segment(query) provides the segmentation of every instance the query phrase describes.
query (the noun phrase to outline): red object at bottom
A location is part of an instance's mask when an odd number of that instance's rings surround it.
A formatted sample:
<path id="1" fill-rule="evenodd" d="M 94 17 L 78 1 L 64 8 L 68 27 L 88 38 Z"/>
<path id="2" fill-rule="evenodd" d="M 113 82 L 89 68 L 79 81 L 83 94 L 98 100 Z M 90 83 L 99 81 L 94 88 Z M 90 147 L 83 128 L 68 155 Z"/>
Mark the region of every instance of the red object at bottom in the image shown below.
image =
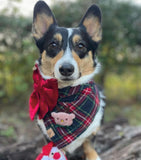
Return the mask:
<path id="1" fill-rule="evenodd" d="M 42 151 L 38 156 L 36 159 L 37 160 L 67 160 L 67 159 L 63 152 L 57 148 L 58 147 L 53 146 L 53 142 L 50 142 L 50 143 L 42 147 Z"/>
<path id="2" fill-rule="evenodd" d="M 53 159 L 54 159 L 58 160 L 61 156 L 59 152 L 58 152 L 53 155 Z"/>

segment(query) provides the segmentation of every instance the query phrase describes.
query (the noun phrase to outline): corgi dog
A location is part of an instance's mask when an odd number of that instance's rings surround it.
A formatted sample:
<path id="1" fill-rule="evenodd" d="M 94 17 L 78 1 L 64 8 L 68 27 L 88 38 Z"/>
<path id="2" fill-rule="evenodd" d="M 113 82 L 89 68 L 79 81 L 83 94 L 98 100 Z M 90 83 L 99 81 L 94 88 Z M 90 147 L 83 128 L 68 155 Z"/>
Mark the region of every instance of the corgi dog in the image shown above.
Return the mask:
<path id="1" fill-rule="evenodd" d="M 99 129 L 104 112 L 104 108 L 105 104 L 103 100 L 104 96 L 103 97 L 102 92 L 98 91 L 98 96 L 90 95 L 90 97 L 94 97 L 94 99 L 87 103 L 83 105 L 80 109 L 83 113 L 83 107 L 88 113 L 91 107 L 95 115 L 87 115 L 84 121 L 83 120 L 85 116 L 81 113 L 78 114 L 77 109 L 81 104 L 76 101 L 75 95 L 84 102 L 86 100 L 82 100 L 84 95 L 87 100 L 92 89 L 87 87 L 85 87 L 89 85 L 93 87 L 94 84 L 95 88 L 94 89 L 97 93 L 96 85 L 92 81 L 94 76 L 98 73 L 100 68 L 100 64 L 98 61 L 96 51 L 100 42 L 102 38 L 101 13 L 100 9 L 97 5 L 93 5 L 89 8 L 77 27 L 75 28 L 69 28 L 59 27 L 53 14 L 51 10 L 48 6 L 44 1 L 38 1 L 35 5 L 34 9 L 33 20 L 33 24 L 32 31 L 36 44 L 39 49 L 40 53 L 40 58 L 35 62 L 38 66 L 41 77 L 45 80 L 52 79 L 56 79 L 58 83 L 58 89 L 62 94 L 62 91 L 66 93 L 67 90 L 72 91 L 71 95 L 69 95 L 69 99 L 67 98 L 62 98 L 61 101 L 59 104 L 64 104 L 68 109 L 64 116 L 61 110 L 60 116 L 65 117 L 70 117 L 70 119 L 70 123 L 63 123 L 64 126 L 60 126 L 60 123 L 69 119 L 65 118 L 58 124 L 52 129 L 53 124 L 49 124 L 51 126 L 48 130 L 48 125 L 49 122 L 45 122 L 45 119 L 50 119 L 55 123 L 53 119 L 52 115 L 56 116 L 56 113 L 47 115 L 42 119 L 38 119 L 38 123 L 42 131 L 46 138 L 52 140 L 50 141 L 55 141 L 55 136 L 57 135 L 62 137 L 56 143 L 58 147 L 69 153 L 73 153 L 79 146 L 83 146 L 85 155 L 87 160 L 101 160 L 97 153 L 92 147 L 89 140 L 88 140 L 91 135 L 96 134 Z M 77 129 L 77 133 L 75 136 L 74 129 L 77 123 L 79 123 L 79 130 Z M 92 108 L 90 105 L 96 100 L 95 105 L 96 103 L 98 109 Z M 68 101 L 74 100 L 75 98 L 75 102 L 72 102 L 73 106 L 69 105 Z M 78 86 L 81 92 L 81 86 L 85 86 L 80 95 L 78 88 Z M 66 133 L 70 133 L 69 128 L 74 131 L 69 135 Z M 65 131 L 67 136 L 63 136 Z M 59 129 L 55 132 L 54 128 Z M 68 112 L 72 112 L 70 116 Z M 64 142 L 65 139 L 68 143 Z M 62 103 L 62 99 L 65 101 Z M 82 133 L 79 133 L 81 129 Z"/>

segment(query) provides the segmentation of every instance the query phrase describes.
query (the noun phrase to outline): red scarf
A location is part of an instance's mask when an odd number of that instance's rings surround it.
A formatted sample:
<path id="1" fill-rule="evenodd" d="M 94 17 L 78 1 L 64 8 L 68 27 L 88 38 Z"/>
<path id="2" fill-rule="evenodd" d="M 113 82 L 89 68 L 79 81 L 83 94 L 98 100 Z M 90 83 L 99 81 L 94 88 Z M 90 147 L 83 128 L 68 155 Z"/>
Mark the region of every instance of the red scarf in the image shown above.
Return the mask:
<path id="1" fill-rule="evenodd" d="M 30 94 L 29 105 L 29 112 L 31 120 L 34 120 L 36 113 L 38 113 L 39 119 L 43 119 L 45 115 L 46 115 L 48 111 L 52 111 L 55 106 L 56 106 L 58 97 L 58 84 L 56 79 L 50 79 L 44 80 L 41 76 L 39 72 L 38 65 L 36 64 L 35 66 L 36 68 L 33 73 L 33 77 L 34 83 L 33 85 L 34 89 L 31 95 Z"/>

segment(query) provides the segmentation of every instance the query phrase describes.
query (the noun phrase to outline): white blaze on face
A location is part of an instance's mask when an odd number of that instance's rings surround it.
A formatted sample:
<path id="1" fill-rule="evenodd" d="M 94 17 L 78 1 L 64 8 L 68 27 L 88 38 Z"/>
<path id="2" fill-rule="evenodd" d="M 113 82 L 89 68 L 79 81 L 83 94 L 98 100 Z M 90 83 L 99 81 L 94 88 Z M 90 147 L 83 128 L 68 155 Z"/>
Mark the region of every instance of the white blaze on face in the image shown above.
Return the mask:
<path id="1" fill-rule="evenodd" d="M 54 73 L 55 77 L 59 80 L 64 79 L 66 78 L 62 75 L 61 74 L 59 71 L 59 68 L 64 64 L 68 64 L 66 63 L 73 65 L 74 69 L 74 71 L 72 75 L 67 78 L 69 78 L 73 80 L 77 79 L 79 76 L 79 71 L 77 63 L 74 58 L 73 58 L 71 49 L 70 48 L 70 43 L 69 45 L 70 38 L 73 32 L 73 30 L 74 29 L 71 28 L 67 29 L 68 33 L 67 46 L 64 52 L 64 56 L 63 54 L 62 58 L 59 59 L 55 65 L 54 69 Z"/>

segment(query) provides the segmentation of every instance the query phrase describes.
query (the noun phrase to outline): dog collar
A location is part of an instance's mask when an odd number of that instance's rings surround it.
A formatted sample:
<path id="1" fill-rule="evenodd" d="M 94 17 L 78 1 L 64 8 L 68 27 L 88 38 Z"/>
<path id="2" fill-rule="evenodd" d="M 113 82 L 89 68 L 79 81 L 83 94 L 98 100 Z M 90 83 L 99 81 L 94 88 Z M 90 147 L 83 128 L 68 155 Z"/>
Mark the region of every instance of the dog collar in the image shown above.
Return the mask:
<path id="1" fill-rule="evenodd" d="M 36 63 L 34 68 L 35 68 L 33 72 L 33 78 L 34 82 L 33 87 L 34 88 L 32 94 L 30 95 L 29 104 L 29 109 L 30 119 L 33 120 L 36 114 L 37 113 L 38 113 L 39 119 L 43 119 L 43 117 L 49 112 L 47 111 L 52 111 L 55 106 L 56 106 L 58 97 L 58 84 L 56 79 L 48 79 L 46 80 L 41 77 L 39 69 L 37 64 Z"/>

